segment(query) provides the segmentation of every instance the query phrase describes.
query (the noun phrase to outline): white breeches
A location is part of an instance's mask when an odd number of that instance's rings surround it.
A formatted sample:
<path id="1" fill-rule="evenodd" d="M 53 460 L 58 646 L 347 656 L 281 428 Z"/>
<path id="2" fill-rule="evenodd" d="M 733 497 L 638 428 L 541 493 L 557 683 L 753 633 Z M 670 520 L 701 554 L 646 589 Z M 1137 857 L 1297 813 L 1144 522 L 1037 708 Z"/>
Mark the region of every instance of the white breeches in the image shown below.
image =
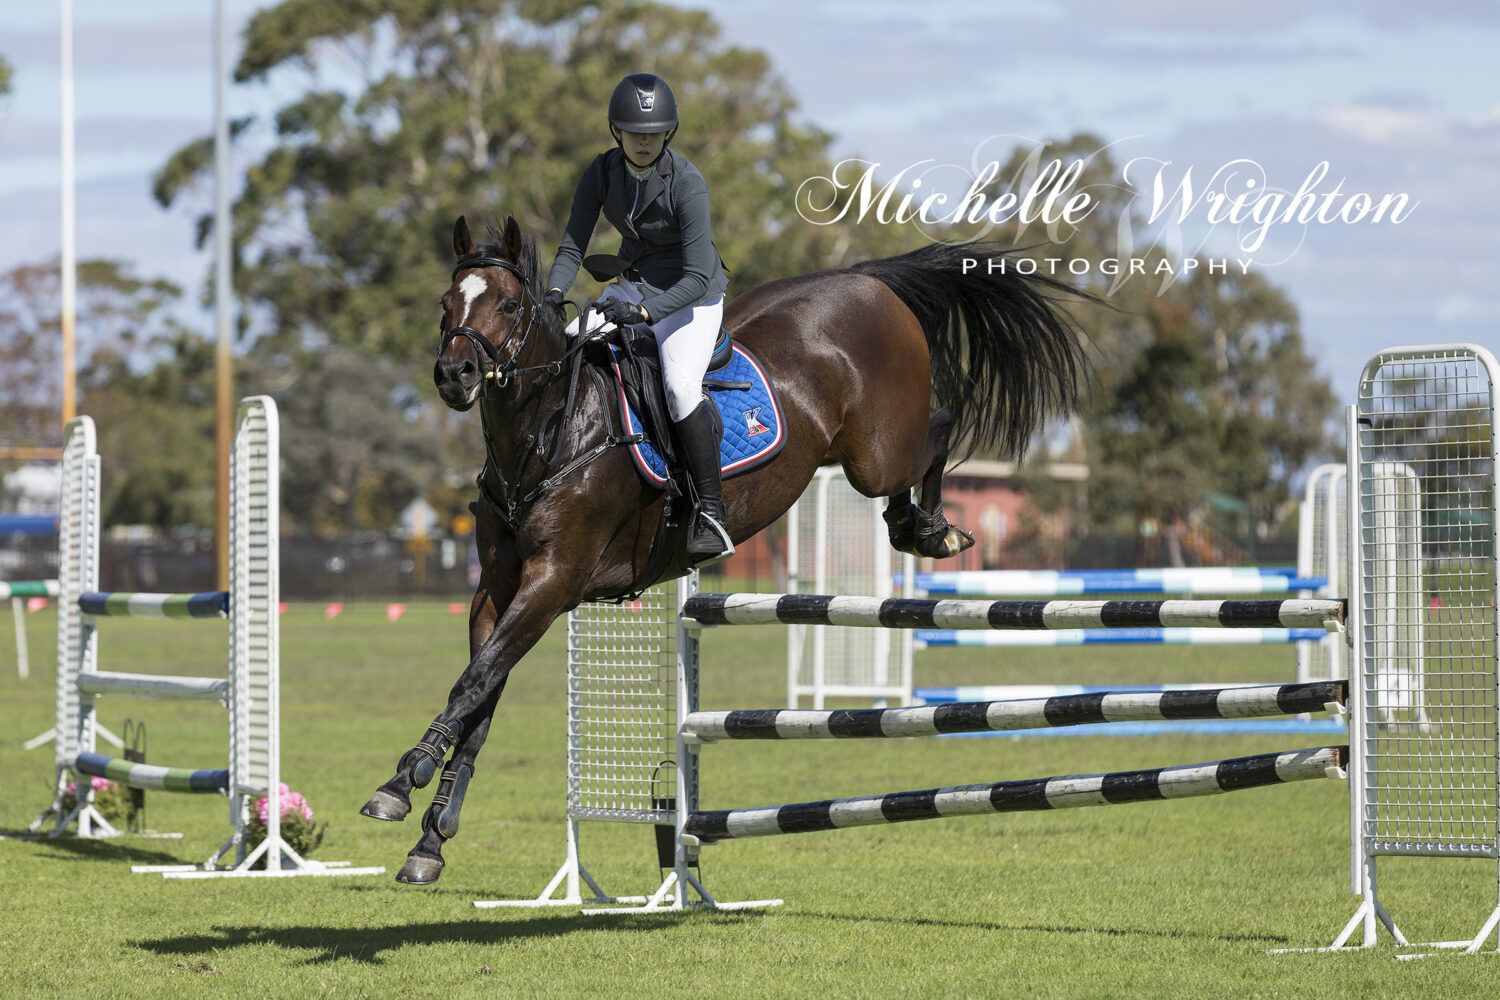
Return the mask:
<path id="1" fill-rule="evenodd" d="M 675 422 L 685 419 L 702 401 L 702 383 L 722 323 L 723 299 L 721 294 L 708 302 L 682 308 L 648 327 L 657 343 L 661 361 L 663 383 L 670 416 Z M 606 287 L 600 298 L 617 298 L 639 304 L 644 298 L 635 284 L 622 279 Z M 590 313 L 589 332 L 614 327 L 596 313 Z M 576 317 L 566 329 L 570 337 L 578 333 L 578 321 Z"/>

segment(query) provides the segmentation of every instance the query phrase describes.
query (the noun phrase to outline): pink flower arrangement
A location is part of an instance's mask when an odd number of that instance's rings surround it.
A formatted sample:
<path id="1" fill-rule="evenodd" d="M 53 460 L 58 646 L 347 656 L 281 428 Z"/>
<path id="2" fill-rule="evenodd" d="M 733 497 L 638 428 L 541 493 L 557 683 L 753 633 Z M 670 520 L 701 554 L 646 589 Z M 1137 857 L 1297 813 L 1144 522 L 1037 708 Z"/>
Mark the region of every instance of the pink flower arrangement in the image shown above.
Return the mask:
<path id="1" fill-rule="evenodd" d="M 313 819 L 313 812 L 306 800 L 300 793 L 291 791 L 285 783 L 280 783 L 279 789 L 280 815 L 284 817 L 294 812 L 298 813 L 307 820 Z M 261 824 L 266 824 L 269 816 L 269 802 L 267 797 L 261 797 L 257 803 L 257 816 Z"/>
<path id="2" fill-rule="evenodd" d="M 109 780 L 101 776 L 91 776 L 90 784 L 92 789 L 96 794 L 106 792 L 113 788 L 113 783 Z M 76 797 L 76 782 L 69 782 L 65 790 L 67 795 Z"/>
<path id="3" fill-rule="evenodd" d="M 93 807 L 106 819 L 113 823 L 129 822 L 135 818 L 138 806 L 135 793 L 129 788 L 101 776 L 90 776 L 89 786 L 93 794 Z M 68 782 L 64 789 L 64 794 L 61 804 L 65 810 L 72 811 L 78 804 L 78 784 L 77 780 Z"/>
<path id="4" fill-rule="evenodd" d="M 303 795 L 290 790 L 283 782 L 279 787 L 280 833 L 286 844 L 299 855 L 309 858 L 322 842 L 327 823 L 317 824 L 313 822 L 313 811 Z M 257 844 L 266 838 L 269 813 L 268 797 L 258 798 L 256 812 L 251 817 L 246 830 L 248 844 Z M 256 868 L 265 868 L 265 858 L 261 857 L 255 864 Z"/>

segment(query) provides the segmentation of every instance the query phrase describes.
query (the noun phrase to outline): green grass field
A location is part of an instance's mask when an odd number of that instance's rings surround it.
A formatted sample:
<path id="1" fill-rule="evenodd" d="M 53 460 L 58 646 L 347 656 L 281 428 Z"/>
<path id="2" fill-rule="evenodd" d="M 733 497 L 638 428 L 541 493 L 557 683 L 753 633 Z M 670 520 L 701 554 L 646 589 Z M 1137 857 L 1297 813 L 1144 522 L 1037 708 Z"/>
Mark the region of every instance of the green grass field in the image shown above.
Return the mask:
<path id="1" fill-rule="evenodd" d="M 563 658 L 560 626 L 513 674 L 437 886 L 403 887 L 391 879 L 418 835 L 416 820 L 383 825 L 356 811 L 438 711 L 466 656 L 463 621 L 437 604 L 415 605 L 394 625 L 377 605 L 357 605 L 327 622 L 320 606 L 294 605 L 283 618 L 283 776 L 330 825 L 320 858 L 388 866 L 385 876 L 321 879 L 174 881 L 130 873 L 128 864 L 202 861 L 229 830 L 222 798 L 149 794 L 149 825 L 184 839 L 0 841 L 0 875 L 7 897 L 0 929 L 0 996 L 593 996 L 1288 997 L 1494 997 L 1500 968 L 1494 953 L 1398 961 L 1390 945 L 1360 953 L 1271 955 L 1269 949 L 1327 945 L 1357 905 L 1348 888 L 1347 786 L 1326 780 L 1185 801 L 908 824 L 729 843 L 705 848 L 703 877 L 721 899 L 784 897 L 787 905 L 767 911 L 587 917 L 568 909 L 476 911 L 471 900 L 535 896 L 563 859 Z M 752 806 L 961 783 L 1174 764 L 1319 744 L 1318 736 L 1192 736 L 1098 739 L 957 739 L 725 745 L 704 750 L 704 808 Z M 919 684 L 1291 680 L 1291 651 L 1283 647 L 1113 648 L 919 653 Z M 33 676 L 17 680 L 9 614 L 0 618 L 0 831 L 20 832 L 49 802 L 53 754 L 20 746 L 53 721 L 53 616 L 29 615 Z M 1497 897 L 1494 863 L 1390 859 L 1381 863 L 1382 896 L 1409 937 L 1434 941 L 1473 935 Z M 777 627 L 707 636 L 701 700 L 705 708 L 776 707 L 784 700 L 784 638 Z M 102 631 L 104 668 L 198 674 L 222 671 L 223 626 L 129 621 Z M 115 699 L 102 702 L 101 720 L 118 732 L 127 715 L 149 725 L 149 760 L 174 766 L 223 767 L 227 729 L 221 710 L 207 706 Z M 585 861 L 611 892 L 645 892 L 657 884 L 651 829 L 590 823 L 583 828 Z"/>

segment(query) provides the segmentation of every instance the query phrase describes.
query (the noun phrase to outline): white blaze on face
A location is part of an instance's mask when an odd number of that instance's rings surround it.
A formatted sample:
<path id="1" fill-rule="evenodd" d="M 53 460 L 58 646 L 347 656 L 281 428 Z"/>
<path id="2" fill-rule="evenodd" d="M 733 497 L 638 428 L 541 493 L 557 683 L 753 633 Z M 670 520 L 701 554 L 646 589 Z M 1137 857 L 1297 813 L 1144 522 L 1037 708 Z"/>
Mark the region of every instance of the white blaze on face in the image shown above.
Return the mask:
<path id="1" fill-rule="evenodd" d="M 483 277 L 475 273 L 464 278 L 458 287 L 464 298 L 463 311 L 456 326 L 467 326 L 469 313 L 473 303 L 487 288 L 487 284 Z"/>

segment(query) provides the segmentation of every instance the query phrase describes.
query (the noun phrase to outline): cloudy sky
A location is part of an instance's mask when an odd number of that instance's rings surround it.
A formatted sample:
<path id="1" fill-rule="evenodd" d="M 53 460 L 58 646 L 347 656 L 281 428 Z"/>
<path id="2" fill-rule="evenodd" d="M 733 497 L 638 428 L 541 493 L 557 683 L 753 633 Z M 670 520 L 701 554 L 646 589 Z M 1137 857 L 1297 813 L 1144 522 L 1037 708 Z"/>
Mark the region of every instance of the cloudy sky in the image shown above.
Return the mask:
<path id="1" fill-rule="evenodd" d="M 836 134 L 835 153 L 877 162 L 886 176 L 923 160 L 948 167 L 930 175 L 930 187 L 962 192 L 958 178 L 1006 155 L 1015 144 L 1091 131 L 1110 141 L 1117 162 L 1143 158 L 1131 180 L 1145 197 L 1157 165 L 1174 185 L 1189 167 L 1200 188 L 1225 164 L 1243 160 L 1235 185 L 1253 175 L 1264 190 L 1295 192 L 1321 161 L 1330 165 L 1317 191 L 1408 196 L 1402 222 L 1281 225 L 1257 254 L 1235 253 L 1247 232 L 1230 224 L 1208 225 L 1201 204 L 1183 225 L 1180 246 L 1212 256 L 1254 256 L 1256 268 L 1289 292 L 1301 310 L 1305 335 L 1341 394 L 1350 395 L 1361 364 L 1374 350 L 1399 343 L 1474 340 L 1500 350 L 1500 297 L 1494 277 L 1500 222 L 1500 5 L 1486 0 L 1267 0 L 1245 5 L 1183 0 L 1062 0 L 1049 4 L 1003 0 L 755 0 L 702 4 L 715 11 L 728 41 L 766 51 L 811 120 Z M 210 262 L 192 249 L 189 216 L 158 209 L 149 197 L 150 177 L 175 147 L 212 129 L 211 4 L 205 0 L 74 0 L 80 254 L 135 259 L 142 274 L 163 274 L 196 289 Z M 49 258 L 59 248 L 58 4 L 0 5 L 0 52 L 16 67 L 12 94 L 0 104 L 0 268 Z M 294 95 L 254 87 L 231 92 L 231 115 L 277 105 Z M 231 25 L 241 25 L 264 1 L 226 0 Z"/>

